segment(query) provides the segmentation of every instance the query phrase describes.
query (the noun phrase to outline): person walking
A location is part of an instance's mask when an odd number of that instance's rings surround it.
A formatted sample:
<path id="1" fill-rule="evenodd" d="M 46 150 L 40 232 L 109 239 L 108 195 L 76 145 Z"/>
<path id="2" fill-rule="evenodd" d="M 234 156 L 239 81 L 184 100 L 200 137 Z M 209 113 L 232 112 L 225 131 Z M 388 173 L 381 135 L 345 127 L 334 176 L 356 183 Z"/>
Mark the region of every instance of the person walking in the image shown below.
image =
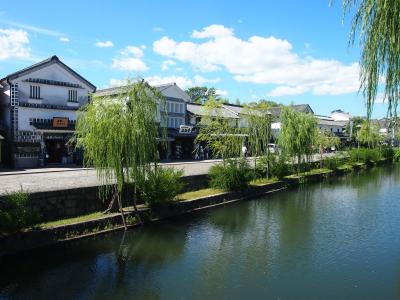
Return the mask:
<path id="1" fill-rule="evenodd" d="M 202 146 L 200 146 L 199 150 L 200 148 L 200 160 L 204 160 L 204 150 Z"/>
<path id="2" fill-rule="evenodd" d="M 208 160 L 209 158 L 209 147 L 207 144 L 204 148 L 204 152 L 205 158 L 206 159 Z"/>
<path id="3" fill-rule="evenodd" d="M 247 148 L 245 144 L 243 144 L 242 149 L 242 156 L 245 157 L 247 156 Z"/>

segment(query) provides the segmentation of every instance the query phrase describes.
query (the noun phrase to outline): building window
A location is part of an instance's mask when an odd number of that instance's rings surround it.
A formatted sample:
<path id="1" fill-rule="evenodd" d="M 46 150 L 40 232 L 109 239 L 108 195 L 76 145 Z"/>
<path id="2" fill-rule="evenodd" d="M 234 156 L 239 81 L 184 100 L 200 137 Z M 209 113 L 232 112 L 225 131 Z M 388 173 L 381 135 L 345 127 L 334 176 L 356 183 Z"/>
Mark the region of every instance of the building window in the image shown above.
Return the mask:
<path id="1" fill-rule="evenodd" d="M 41 99 L 40 92 L 40 86 L 36 86 L 32 85 L 30 87 L 30 98 L 33 99 Z"/>
<path id="2" fill-rule="evenodd" d="M 77 90 L 69 90 L 68 93 L 68 101 L 71 102 L 78 102 L 77 97 Z"/>
<path id="3" fill-rule="evenodd" d="M 89 94 L 87 97 L 87 102 L 90 103 L 91 103 L 92 99 L 92 95 Z"/>

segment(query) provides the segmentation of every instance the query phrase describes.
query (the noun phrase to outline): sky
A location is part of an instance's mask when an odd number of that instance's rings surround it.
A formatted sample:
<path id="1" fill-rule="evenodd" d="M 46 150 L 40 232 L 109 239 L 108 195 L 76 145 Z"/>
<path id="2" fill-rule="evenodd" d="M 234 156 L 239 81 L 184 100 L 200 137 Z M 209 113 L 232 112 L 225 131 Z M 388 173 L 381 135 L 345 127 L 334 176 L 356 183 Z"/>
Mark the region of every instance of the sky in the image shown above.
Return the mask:
<path id="1" fill-rule="evenodd" d="M 183 89 L 195 86 L 215 87 L 220 95 L 235 104 L 237 98 L 242 103 L 265 99 L 285 104 L 309 104 L 316 114 L 329 115 L 332 110 L 341 109 L 354 115 L 366 115 L 365 101 L 359 91 L 359 65 L 360 49 L 357 41 L 353 47 L 348 44 L 350 29 L 351 14 L 344 18 L 340 0 L 266 1 L 174 1 L 58 1 L 16 1 L 12 3 L 0 0 L 0 78 L 55 54 L 64 62 L 100 89 L 123 84 L 129 78 L 144 78 L 152 84 L 176 82 Z M 387 104 L 379 97 L 373 111 L 373 117 L 380 118 L 386 116 Z"/>

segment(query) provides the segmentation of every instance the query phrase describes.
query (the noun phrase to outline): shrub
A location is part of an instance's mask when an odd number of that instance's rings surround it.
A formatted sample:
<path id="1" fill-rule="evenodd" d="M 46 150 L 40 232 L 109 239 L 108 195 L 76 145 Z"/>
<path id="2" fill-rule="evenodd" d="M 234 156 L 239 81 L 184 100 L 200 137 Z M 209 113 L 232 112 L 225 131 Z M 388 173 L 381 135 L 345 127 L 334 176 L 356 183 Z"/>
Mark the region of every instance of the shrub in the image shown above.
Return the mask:
<path id="1" fill-rule="evenodd" d="M 359 149 L 353 149 L 349 152 L 350 160 L 350 161 L 355 162 L 361 162 L 368 163 L 375 162 L 381 159 L 382 158 L 382 154 L 381 153 L 378 149 L 373 149 L 361 148 Z"/>
<path id="2" fill-rule="evenodd" d="M 243 190 L 248 187 L 249 183 L 254 177 L 254 173 L 245 159 L 233 160 L 227 160 L 225 165 L 221 164 L 213 166 L 209 171 L 210 183 L 211 187 L 229 191 L 233 190 L 235 191 L 239 191 Z"/>
<path id="3" fill-rule="evenodd" d="M 400 149 L 398 149 L 394 152 L 393 161 L 398 162 L 400 162 Z"/>
<path id="4" fill-rule="evenodd" d="M 256 178 L 262 178 L 271 177 L 283 178 L 285 176 L 290 174 L 292 170 L 292 166 L 286 163 L 286 158 L 284 155 L 270 154 L 269 157 L 269 169 L 267 166 L 268 161 L 267 161 L 266 157 L 262 157 L 258 160 L 256 165 L 255 172 Z"/>
<path id="5" fill-rule="evenodd" d="M 0 199 L 0 231 L 5 232 L 11 232 L 26 228 L 38 223 L 39 221 L 39 216 L 37 212 L 31 208 L 30 204 L 29 195 L 21 190 L 21 191 L 11 193 Z"/>
<path id="6" fill-rule="evenodd" d="M 342 159 L 341 159 L 337 157 L 328 157 L 323 160 L 323 166 L 328 169 L 332 170 L 336 170 L 341 164 L 342 166 Z"/>
<path id="7" fill-rule="evenodd" d="M 389 160 L 393 160 L 395 152 L 394 152 L 393 148 L 387 146 L 385 147 L 380 148 L 380 152 L 382 157 Z"/>
<path id="8" fill-rule="evenodd" d="M 150 206 L 155 206 L 171 201 L 182 191 L 183 187 L 183 183 L 180 177 L 183 175 L 183 171 L 179 170 L 178 171 L 171 168 L 161 168 L 159 167 L 149 172 L 147 179 L 140 185 L 141 187 L 138 191 L 140 198 L 146 203 Z"/>
<path id="9" fill-rule="evenodd" d="M 278 178 L 282 178 L 292 173 L 293 172 L 292 168 L 294 167 L 286 162 L 287 161 L 286 156 L 282 155 L 272 155 L 270 165 L 270 176 L 274 176 Z"/>

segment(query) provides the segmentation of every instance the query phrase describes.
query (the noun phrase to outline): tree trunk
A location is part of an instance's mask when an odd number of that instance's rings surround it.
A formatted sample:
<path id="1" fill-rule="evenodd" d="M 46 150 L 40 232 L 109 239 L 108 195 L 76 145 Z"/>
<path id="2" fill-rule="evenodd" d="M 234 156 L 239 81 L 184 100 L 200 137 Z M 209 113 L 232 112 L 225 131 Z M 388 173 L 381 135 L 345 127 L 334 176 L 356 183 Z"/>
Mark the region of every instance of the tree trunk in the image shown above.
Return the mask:
<path id="1" fill-rule="evenodd" d="M 122 204 L 120 195 L 118 193 L 117 198 L 118 203 L 120 214 L 121 212 L 121 216 L 123 224 L 125 230 L 127 230 L 127 227 L 124 214 Z"/>
<path id="2" fill-rule="evenodd" d="M 134 188 L 133 203 L 135 214 L 138 219 L 140 224 L 142 225 L 144 224 L 142 220 L 139 212 L 137 208 L 137 199 L 136 186 L 135 184 Z"/>
<path id="3" fill-rule="evenodd" d="M 116 191 L 114 189 L 111 200 L 106 210 L 102 212 L 104 213 L 103 214 L 109 213 L 113 208 L 115 201 L 115 199 L 117 195 Z"/>

